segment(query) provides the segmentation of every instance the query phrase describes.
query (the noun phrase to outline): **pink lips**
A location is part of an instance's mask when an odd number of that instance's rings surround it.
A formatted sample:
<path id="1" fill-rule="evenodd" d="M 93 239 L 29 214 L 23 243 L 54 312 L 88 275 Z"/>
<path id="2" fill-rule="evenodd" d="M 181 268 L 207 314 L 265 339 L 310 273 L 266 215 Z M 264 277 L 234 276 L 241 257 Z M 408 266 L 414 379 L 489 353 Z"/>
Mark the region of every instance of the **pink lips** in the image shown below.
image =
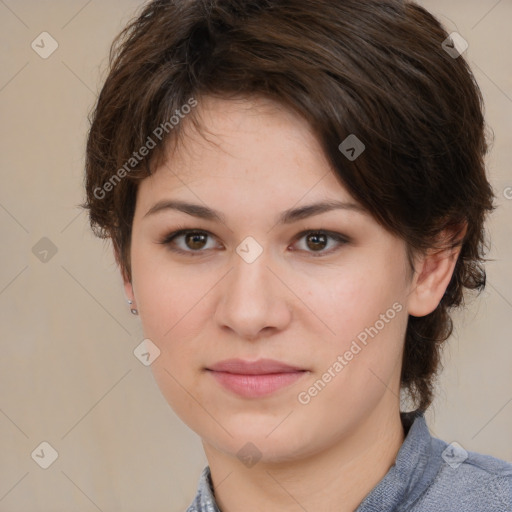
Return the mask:
<path id="1" fill-rule="evenodd" d="M 268 359 L 260 359 L 254 362 L 250 362 L 239 359 L 231 359 L 223 361 L 211 366 L 207 369 L 218 382 L 224 387 L 239 395 L 249 398 L 263 397 L 291 384 L 306 374 L 306 370 L 274 360 Z"/>

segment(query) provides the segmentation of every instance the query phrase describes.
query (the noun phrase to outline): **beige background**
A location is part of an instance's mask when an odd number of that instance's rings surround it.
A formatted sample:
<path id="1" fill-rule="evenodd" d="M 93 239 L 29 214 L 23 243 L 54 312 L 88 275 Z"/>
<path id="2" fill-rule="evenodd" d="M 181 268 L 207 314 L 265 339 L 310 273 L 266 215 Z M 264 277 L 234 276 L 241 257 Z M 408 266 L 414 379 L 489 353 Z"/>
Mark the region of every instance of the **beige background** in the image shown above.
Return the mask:
<path id="1" fill-rule="evenodd" d="M 134 357 L 133 351 L 143 338 L 139 320 L 129 313 L 109 244 L 92 237 L 85 214 L 75 207 L 82 201 L 83 156 L 88 114 L 105 73 L 107 52 L 112 38 L 142 3 L 134 0 L 0 0 L 0 33 L 2 64 L 0 71 L 1 150 L 0 227 L 2 235 L 0 277 L 0 315 L 2 331 L 2 356 L 0 360 L 0 512 L 43 511 L 184 511 L 193 498 L 199 475 L 206 463 L 199 438 L 182 424 L 161 396 L 149 370 Z M 460 32 L 469 42 L 467 56 L 485 96 L 487 121 L 495 133 L 494 149 L 489 159 L 489 174 L 501 202 L 489 225 L 492 249 L 488 266 L 488 288 L 463 314 L 456 317 L 456 329 L 445 355 L 445 368 L 435 406 L 428 414 L 433 433 L 449 442 L 456 440 L 462 447 L 512 461 L 512 347 L 510 330 L 512 326 L 512 188 L 507 198 L 504 190 L 512 185 L 512 67 L 510 62 L 512 5 L 511 0 L 426 0 L 422 2 L 452 30 Z M 48 59 L 42 59 L 31 47 L 31 43 L 42 31 L 48 31 L 60 46 Z M 58 451 L 58 459 L 45 471 L 35 463 L 30 454 L 45 440 Z M 49 238 L 58 251 L 44 264 L 32 250 L 43 237 Z"/>

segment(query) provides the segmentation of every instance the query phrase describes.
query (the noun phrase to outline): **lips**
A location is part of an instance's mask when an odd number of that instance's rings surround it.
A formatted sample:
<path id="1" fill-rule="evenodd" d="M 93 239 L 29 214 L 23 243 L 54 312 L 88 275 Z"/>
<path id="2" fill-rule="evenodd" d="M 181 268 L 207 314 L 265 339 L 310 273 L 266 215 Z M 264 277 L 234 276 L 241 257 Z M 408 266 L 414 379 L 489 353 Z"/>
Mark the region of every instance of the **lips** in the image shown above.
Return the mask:
<path id="1" fill-rule="evenodd" d="M 215 364 L 207 368 L 209 370 L 219 372 L 224 372 L 233 374 L 248 375 L 258 375 L 288 373 L 296 372 L 305 370 L 296 366 L 292 366 L 276 360 L 270 359 L 260 359 L 253 362 L 245 361 L 241 359 L 229 359 Z"/>
<path id="2" fill-rule="evenodd" d="M 260 398 L 275 393 L 280 390 L 290 386 L 310 372 L 299 367 L 286 364 L 282 362 L 270 359 L 262 359 L 252 362 L 246 361 L 239 359 L 230 359 L 215 364 L 206 369 L 213 377 L 216 382 L 231 393 L 244 398 Z"/>

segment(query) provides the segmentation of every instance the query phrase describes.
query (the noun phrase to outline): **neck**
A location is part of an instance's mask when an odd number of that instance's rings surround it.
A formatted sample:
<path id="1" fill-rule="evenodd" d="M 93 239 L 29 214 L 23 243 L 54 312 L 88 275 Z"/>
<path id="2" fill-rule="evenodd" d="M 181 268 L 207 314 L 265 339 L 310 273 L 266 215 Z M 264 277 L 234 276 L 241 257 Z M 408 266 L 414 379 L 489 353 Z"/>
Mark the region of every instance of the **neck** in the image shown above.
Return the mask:
<path id="1" fill-rule="evenodd" d="M 237 458 L 217 450 L 209 444 L 202 442 L 209 463 L 216 501 L 222 512 L 235 512 L 241 510 L 249 512 L 261 510 L 291 512 L 300 509 L 345 512 L 352 512 L 385 475 L 394 462 L 397 454 L 404 440 L 404 434 L 398 407 L 390 411 L 389 407 L 383 411 L 376 409 L 354 428 L 352 432 L 346 433 L 336 443 L 325 450 L 297 460 L 270 463 L 262 460 L 250 468 L 244 467 Z"/>

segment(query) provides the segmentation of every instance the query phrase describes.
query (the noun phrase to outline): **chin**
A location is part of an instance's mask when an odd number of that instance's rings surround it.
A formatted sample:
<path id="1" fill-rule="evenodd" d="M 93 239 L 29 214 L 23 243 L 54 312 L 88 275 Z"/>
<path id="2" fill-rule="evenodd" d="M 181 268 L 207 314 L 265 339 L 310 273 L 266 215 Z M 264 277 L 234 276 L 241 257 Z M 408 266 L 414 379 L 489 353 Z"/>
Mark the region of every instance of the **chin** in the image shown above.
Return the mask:
<path id="1" fill-rule="evenodd" d="M 198 433 L 200 437 L 218 450 L 238 459 L 249 468 L 250 464 L 245 464 L 244 460 L 273 464 L 286 462 L 307 456 L 311 451 L 315 451 L 313 438 L 305 438 L 299 435 L 299 430 L 290 425 L 286 429 L 284 423 L 276 428 L 279 422 L 274 419 L 262 428 L 248 427 L 246 422 L 242 425 L 236 427 L 230 423 L 225 425 L 232 437 L 223 431 L 222 439 L 218 437 L 218 431 L 214 432 L 214 436 Z"/>

